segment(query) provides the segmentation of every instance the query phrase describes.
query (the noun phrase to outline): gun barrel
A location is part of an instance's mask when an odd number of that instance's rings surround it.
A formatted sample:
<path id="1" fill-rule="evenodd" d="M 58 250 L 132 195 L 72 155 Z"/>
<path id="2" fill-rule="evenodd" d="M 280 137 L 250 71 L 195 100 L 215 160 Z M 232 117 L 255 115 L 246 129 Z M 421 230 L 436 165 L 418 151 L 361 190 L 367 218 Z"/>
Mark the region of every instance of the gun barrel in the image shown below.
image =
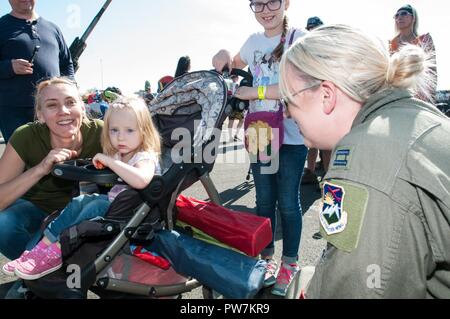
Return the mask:
<path id="1" fill-rule="evenodd" d="M 87 39 L 99 21 L 101 17 L 104 13 L 112 1 L 113 0 L 106 0 L 102 7 L 83 34 L 81 38 L 76 38 L 72 43 L 69 49 L 71 53 L 73 63 L 75 72 L 77 72 L 78 68 L 78 61 L 80 57 L 87 45 L 86 42 Z"/>
<path id="2" fill-rule="evenodd" d="M 106 1 L 100 10 L 94 18 L 82 36 L 80 40 L 84 43 L 97 24 L 101 17 L 104 13 L 110 4 L 111 4 L 112 0 L 106 0 Z"/>

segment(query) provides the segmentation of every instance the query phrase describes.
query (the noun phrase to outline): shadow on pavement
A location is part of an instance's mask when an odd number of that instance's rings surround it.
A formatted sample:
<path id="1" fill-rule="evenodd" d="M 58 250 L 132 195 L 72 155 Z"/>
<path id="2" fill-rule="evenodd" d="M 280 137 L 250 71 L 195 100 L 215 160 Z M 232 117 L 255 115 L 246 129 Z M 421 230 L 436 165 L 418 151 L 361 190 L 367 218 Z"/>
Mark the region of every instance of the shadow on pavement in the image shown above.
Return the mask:
<path id="1" fill-rule="evenodd" d="M 221 144 L 219 147 L 219 154 L 226 154 L 228 152 L 241 150 L 245 147 L 244 146 L 242 143 L 237 145 L 235 144 L 226 146 L 222 146 L 225 144 Z"/>
<path id="2" fill-rule="evenodd" d="M 0 299 L 5 299 L 6 296 L 11 287 L 15 284 L 16 281 L 12 281 L 0 285 Z"/>
<path id="3" fill-rule="evenodd" d="M 248 206 L 238 205 L 232 205 L 236 202 L 241 198 L 249 193 L 253 190 L 255 186 L 254 187 L 253 181 L 246 181 L 242 183 L 231 189 L 228 189 L 220 193 L 220 197 L 224 206 L 231 209 L 239 211 L 255 212 L 254 209 L 249 210 Z"/>

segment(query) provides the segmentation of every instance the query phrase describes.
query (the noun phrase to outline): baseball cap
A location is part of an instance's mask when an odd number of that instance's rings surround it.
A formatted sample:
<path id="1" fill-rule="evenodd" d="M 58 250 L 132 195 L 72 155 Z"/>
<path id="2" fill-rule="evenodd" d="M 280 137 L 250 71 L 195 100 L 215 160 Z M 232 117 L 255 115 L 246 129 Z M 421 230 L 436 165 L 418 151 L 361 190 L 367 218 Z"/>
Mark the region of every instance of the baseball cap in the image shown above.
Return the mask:
<path id="1" fill-rule="evenodd" d="M 307 24 L 306 29 L 308 30 L 313 27 L 317 27 L 318 26 L 323 25 L 323 23 L 319 17 L 315 16 L 314 17 L 310 17 L 307 21 Z"/>

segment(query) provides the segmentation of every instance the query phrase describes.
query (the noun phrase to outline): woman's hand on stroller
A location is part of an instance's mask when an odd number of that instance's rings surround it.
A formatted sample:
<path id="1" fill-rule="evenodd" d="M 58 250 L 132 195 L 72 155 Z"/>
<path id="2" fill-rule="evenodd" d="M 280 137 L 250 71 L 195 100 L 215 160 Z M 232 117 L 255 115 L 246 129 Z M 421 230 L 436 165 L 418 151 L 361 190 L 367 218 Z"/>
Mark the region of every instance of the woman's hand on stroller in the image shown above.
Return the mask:
<path id="1" fill-rule="evenodd" d="M 54 149 L 49 152 L 49 154 L 39 163 L 38 167 L 42 172 L 42 176 L 48 175 L 52 170 L 54 165 L 77 157 L 78 155 L 77 151 L 66 149 Z"/>

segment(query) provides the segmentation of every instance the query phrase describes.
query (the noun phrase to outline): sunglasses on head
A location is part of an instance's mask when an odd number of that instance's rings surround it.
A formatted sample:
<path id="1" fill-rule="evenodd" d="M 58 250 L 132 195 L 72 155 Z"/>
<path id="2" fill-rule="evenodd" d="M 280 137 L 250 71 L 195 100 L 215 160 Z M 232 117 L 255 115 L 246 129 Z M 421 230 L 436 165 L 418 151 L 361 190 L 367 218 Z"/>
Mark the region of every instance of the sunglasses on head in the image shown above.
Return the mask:
<path id="1" fill-rule="evenodd" d="M 406 11 L 400 11 L 398 12 L 394 15 L 394 19 L 396 19 L 400 17 L 404 17 L 409 15 L 413 15 L 410 12 Z"/>

